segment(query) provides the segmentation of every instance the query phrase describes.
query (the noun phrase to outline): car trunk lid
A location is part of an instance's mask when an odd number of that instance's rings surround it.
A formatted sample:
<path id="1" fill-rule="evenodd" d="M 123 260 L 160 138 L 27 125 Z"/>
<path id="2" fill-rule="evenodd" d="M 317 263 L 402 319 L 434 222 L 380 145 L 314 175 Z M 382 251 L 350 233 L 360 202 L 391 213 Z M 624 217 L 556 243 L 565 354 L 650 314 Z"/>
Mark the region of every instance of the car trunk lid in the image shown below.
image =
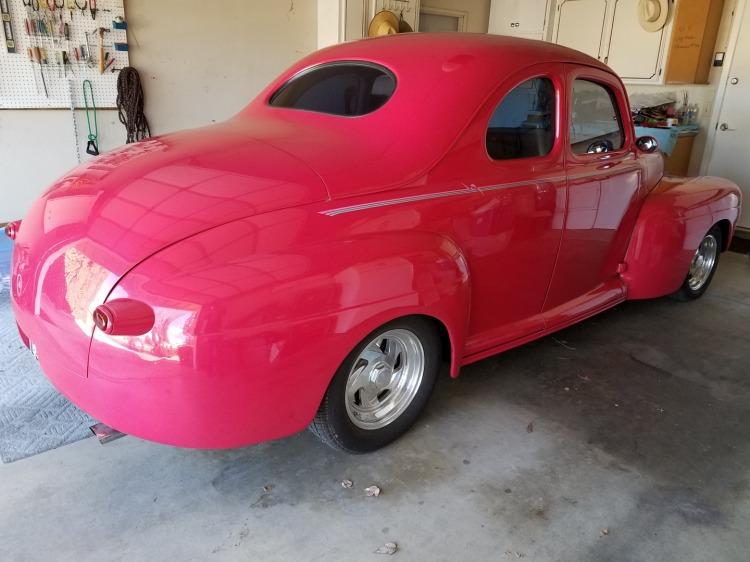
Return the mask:
<path id="1" fill-rule="evenodd" d="M 84 375 L 88 346 L 93 329 L 92 310 L 105 299 L 120 278 L 135 265 L 166 246 L 225 223 L 266 212 L 325 200 L 329 197 L 322 181 L 308 166 L 292 155 L 250 137 L 235 120 L 218 125 L 147 140 L 106 154 L 75 169 L 55 183 L 33 206 L 22 222 L 16 239 L 11 284 L 14 308 L 20 328 L 37 347 L 43 367 Z"/>

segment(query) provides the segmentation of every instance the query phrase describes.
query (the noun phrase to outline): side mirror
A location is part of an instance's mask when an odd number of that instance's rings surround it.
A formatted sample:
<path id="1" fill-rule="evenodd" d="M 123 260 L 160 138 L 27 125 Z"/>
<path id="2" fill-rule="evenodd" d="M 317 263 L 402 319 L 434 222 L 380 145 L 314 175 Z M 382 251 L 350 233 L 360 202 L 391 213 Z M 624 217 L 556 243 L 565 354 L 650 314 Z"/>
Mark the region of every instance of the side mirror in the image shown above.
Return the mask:
<path id="1" fill-rule="evenodd" d="M 609 152 L 612 150 L 612 143 L 606 140 L 599 140 L 590 144 L 587 149 L 587 154 L 599 154 Z"/>
<path id="2" fill-rule="evenodd" d="M 658 149 L 659 145 L 657 139 L 651 136 L 641 136 L 636 141 L 636 147 L 643 152 L 650 153 L 654 152 Z"/>

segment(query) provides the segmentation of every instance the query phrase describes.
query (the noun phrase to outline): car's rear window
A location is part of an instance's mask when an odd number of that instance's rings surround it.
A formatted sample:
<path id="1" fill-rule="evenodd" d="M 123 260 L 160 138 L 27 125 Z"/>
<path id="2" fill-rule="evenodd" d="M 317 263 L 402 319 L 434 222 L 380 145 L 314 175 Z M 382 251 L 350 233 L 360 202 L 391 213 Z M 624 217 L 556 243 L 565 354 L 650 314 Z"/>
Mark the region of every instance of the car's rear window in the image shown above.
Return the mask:
<path id="1" fill-rule="evenodd" d="M 376 64 L 353 62 L 338 62 L 318 66 L 296 75 L 278 89 L 269 100 L 270 106 L 305 110 L 344 116 L 358 116 L 370 113 L 384 105 L 392 95 L 396 86 L 395 76 L 388 70 Z"/>

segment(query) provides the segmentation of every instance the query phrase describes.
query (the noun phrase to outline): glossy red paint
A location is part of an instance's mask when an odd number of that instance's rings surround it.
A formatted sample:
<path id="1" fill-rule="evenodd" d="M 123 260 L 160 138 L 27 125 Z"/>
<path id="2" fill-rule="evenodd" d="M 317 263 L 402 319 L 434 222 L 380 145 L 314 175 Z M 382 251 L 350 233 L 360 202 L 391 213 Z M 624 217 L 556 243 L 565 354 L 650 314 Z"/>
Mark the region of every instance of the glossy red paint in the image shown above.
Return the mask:
<path id="1" fill-rule="evenodd" d="M 664 178 L 648 197 L 642 209 L 629 246 L 626 258 L 627 269 L 622 276 L 628 287 L 628 296 L 632 299 L 652 298 L 675 292 L 681 285 L 696 248 L 708 230 L 715 224 L 723 225 L 726 238 L 723 242 L 723 251 L 729 247 L 739 215 L 741 194 L 732 182 L 718 178 L 699 177 L 695 178 Z"/>
<path id="2" fill-rule="evenodd" d="M 96 328 L 105 334 L 119 336 L 141 336 L 152 330 L 155 322 L 155 315 L 153 309 L 146 303 L 132 299 L 123 298 L 119 299 L 108 299 L 106 303 L 96 307 L 93 314 L 94 321 Z"/>
<path id="3" fill-rule="evenodd" d="M 457 376 L 460 366 L 555 331 L 630 298 L 656 296 L 676 290 L 702 234 L 716 222 L 727 220 L 732 232 L 739 208 L 739 190 L 729 182 L 714 178 L 691 180 L 662 179 L 662 157 L 636 150 L 631 124 L 625 123 L 624 147 L 616 152 L 575 156 L 569 148 L 570 89 L 578 75 L 610 86 L 622 115 L 629 115 L 623 84 L 601 63 L 577 52 L 550 44 L 493 36 L 454 34 L 412 34 L 338 45 L 308 56 L 284 73 L 239 115 L 222 124 L 148 140 L 114 151 L 78 168 L 54 184 L 32 207 L 16 240 L 11 281 L 13 307 L 24 339 L 35 345 L 44 372 L 61 391 L 96 418 L 124 432 L 160 442 L 193 447 L 233 447 L 289 435 L 308 426 L 335 371 L 352 348 L 379 325 L 406 315 L 431 317 L 450 340 L 451 374 Z M 267 106 L 270 95 L 294 74 L 317 64 L 341 60 L 373 61 L 392 70 L 398 87 L 384 107 L 362 117 L 342 117 Z M 494 161 L 485 148 L 486 127 L 497 104 L 515 86 L 538 75 L 551 79 L 557 94 L 557 134 L 552 152 L 541 158 Z M 94 327 L 93 312 L 100 304 L 126 315 L 134 311 L 121 303 L 143 303 L 153 311 L 153 327 L 145 333 L 108 334 Z"/>

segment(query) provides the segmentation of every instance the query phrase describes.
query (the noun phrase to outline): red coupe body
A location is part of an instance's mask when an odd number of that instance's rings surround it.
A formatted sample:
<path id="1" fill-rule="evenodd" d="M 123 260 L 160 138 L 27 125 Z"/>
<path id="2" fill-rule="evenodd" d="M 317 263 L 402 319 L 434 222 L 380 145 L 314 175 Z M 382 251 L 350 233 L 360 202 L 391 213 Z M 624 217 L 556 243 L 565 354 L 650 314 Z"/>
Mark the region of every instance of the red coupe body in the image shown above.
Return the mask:
<path id="1" fill-rule="evenodd" d="M 628 299 L 657 297 L 678 290 L 702 236 L 719 223 L 727 246 L 739 213 L 740 190 L 719 178 L 662 178 L 662 156 L 637 148 L 623 84 L 606 66 L 578 52 L 546 43 L 483 35 L 409 34 L 339 45 L 314 53 L 289 69 L 238 115 L 222 124 L 147 140 L 106 154 L 68 173 L 37 200 L 19 228 L 13 255 L 12 303 L 22 337 L 37 355 L 45 373 L 61 392 L 96 418 L 124 432 L 163 443 L 194 447 L 236 447 L 296 433 L 309 425 L 338 365 L 372 330 L 395 318 L 418 314 L 433 319 L 449 344 L 451 375 L 457 376 L 461 366 L 565 327 Z M 275 106 L 270 102 L 281 87 L 310 70 L 344 61 L 384 68 L 396 86 L 379 109 L 354 117 Z M 498 105 L 518 86 L 540 77 L 552 86 L 551 143 L 544 155 L 501 159 L 487 153 L 488 126 Z M 579 79 L 605 87 L 619 116 L 620 145 L 606 152 L 578 154 L 572 149 L 573 87 Z M 110 333 L 94 322 L 94 311 L 106 303 L 111 325 L 130 322 L 131 332 Z M 153 314 L 142 331 L 138 326 L 142 304 Z"/>

